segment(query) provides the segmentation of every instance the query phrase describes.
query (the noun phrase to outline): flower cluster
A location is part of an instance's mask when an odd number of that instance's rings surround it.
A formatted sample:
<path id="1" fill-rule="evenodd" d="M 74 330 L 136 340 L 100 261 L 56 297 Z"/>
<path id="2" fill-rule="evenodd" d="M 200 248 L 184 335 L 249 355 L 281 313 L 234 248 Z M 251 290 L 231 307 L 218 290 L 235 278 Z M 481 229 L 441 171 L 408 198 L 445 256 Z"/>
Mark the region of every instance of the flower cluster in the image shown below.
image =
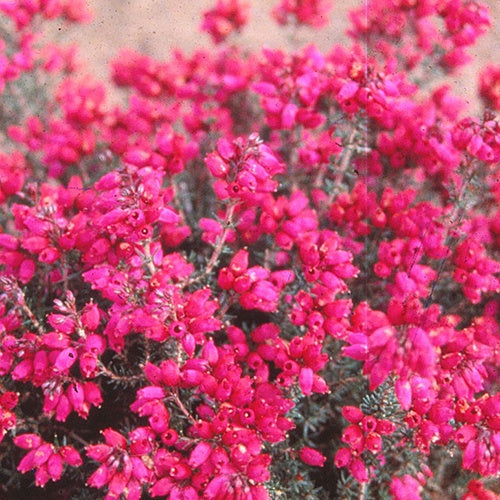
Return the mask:
<path id="1" fill-rule="evenodd" d="M 217 180 L 214 186 L 214 191 L 219 199 L 231 198 L 244 201 L 248 204 L 255 204 L 260 201 L 260 197 L 253 193 L 267 193 L 276 191 L 278 184 L 272 177 L 284 171 L 284 166 L 271 151 L 268 146 L 264 145 L 257 135 L 253 134 L 245 141 L 240 138 L 230 143 L 225 139 L 218 140 L 216 152 L 210 153 L 206 158 L 206 164 L 210 172 Z"/>
<path id="2" fill-rule="evenodd" d="M 290 18 L 297 24 L 307 25 L 316 28 L 320 28 L 325 26 L 328 22 L 329 13 L 332 7 L 332 2 L 329 0 L 281 0 L 279 4 L 272 11 L 273 16 L 278 23 L 282 25 L 290 23 Z"/>
<path id="3" fill-rule="evenodd" d="M 65 464 L 74 467 L 78 467 L 82 464 L 82 460 L 77 450 L 71 446 L 64 446 L 57 448 L 51 443 L 44 442 L 40 436 L 36 434 L 25 433 L 17 435 L 13 441 L 16 446 L 25 450 L 29 450 L 27 454 L 23 457 L 18 466 L 18 470 L 23 473 L 35 469 L 35 480 L 37 486 L 44 486 L 49 481 L 58 481 L 61 477 L 64 470 Z"/>
<path id="4" fill-rule="evenodd" d="M 456 0 L 447 0 L 438 3 L 427 1 L 413 2 L 409 1 L 375 0 L 356 10 L 352 11 L 351 16 L 352 25 L 351 34 L 356 39 L 365 40 L 385 58 L 392 60 L 397 57 L 401 58 L 406 68 L 411 69 L 416 67 L 424 57 L 429 57 L 447 70 L 451 70 L 468 62 L 469 58 L 465 51 L 466 47 L 474 44 L 478 37 L 482 35 L 490 24 L 488 8 L 477 1 L 463 2 Z"/>
<path id="5" fill-rule="evenodd" d="M 487 394 L 471 405 L 462 399 L 457 401 L 455 412 L 457 422 L 463 424 L 455 431 L 454 438 L 460 448 L 464 449 L 463 462 L 463 467 L 487 476 L 495 473 L 500 463 L 500 455 L 497 444 L 499 429 L 500 399 L 497 394 L 491 397 Z"/>
<path id="6" fill-rule="evenodd" d="M 37 26 L 56 18 L 63 22 L 87 20 L 83 2 L 75 0 L 0 1 L 0 171 L 0 488 L 5 495 L 39 497 L 38 487 L 46 487 L 48 495 L 71 498 L 75 494 L 132 500 L 150 496 L 177 499 L 359 498 L 380 496 L 400 500 L 450 495 L 468 500 L 494 498 L 494 478 L 500 470 L 500 350 L 500 123 L 493 110 L 498 109 L 497 69 L 490 65 L 480 78 L 480 96 L 488 107 L 480 117 L 466 116 L 466 106 L 445 83 L 435 84 L 427 67 L 456 68 L 465 61 L 465 47 L 472 45 L 490 23 L 485 5 L 469 0 L 424 1 L 374 0 L 351 14 L 353 44 L 322 51 L 312 44 L 294 51 L 267 48 L 255 53 L 228 44 L 248 21 L 249 1 L 219 0 L 204 15 L 202 27 L 216 44 L 188 55 L 176 50 L 167 62 L 124 50 L 112 65 L 113 85 L 121 87 L 129 100 L 110 106 L 105 84 L 76 78 L 75 50 L 46 44 Z M 327 23 L 330 1 L 278 2 L 272 14 L 281 25 L 291 21 L 317 28 Z M 456 476 L 451 487 L 446 474 L 451 469 Z"/>
<path id="7" fill-rule="evenodd" d="M 53 0 L 46 2 L 39 2 L 27 0 L 13 0 L 11 1 L 5 1 L 0 4 L 0 10 L 15 21 L 17 30 L 21 30 L 30 26 L 36 16 L 40 15 L 49 20 L 59 17 L 76 22 L 83 22 L 89 20 L 90 12 L 86 10 L 85 3 L 81 0 Z"/>
<path id="8" fill-rule="evenodd" d="M 480 76 L 479 85 L 480 95 L 487 105 L 498 111 L 500 108 L 500 67 L 492 65 L 488 65 L 483 71 Z"/>
<path id="9" fill-rule="evenodd" d="M 468 485 L 467 493 L 463 496 L 463 500 L 495 500 L 497 494 L 493 491 L 486 488 L 481 481 L 477 480 L 471 480 Z"/>
<path id="10" fill-rule="evenodd" d="M 19 395 L 10 391 L 5 391 L 0 397 L 0 442 L 4 438 L 8 431 L 16 427 L 16 416 L 13 410 L 17 404 L 19 399 Z"/>
<path id="11" fill-rule="evenodd" d="M 203 22 L 200 29 L 209 33 L 213 41 L 217 44 L 223 42 L 233 31 L 240 31 L 243 26 L 248 22 L 250 4 L 244 0 L 219 0 L 214 8 L 205 12 Z"/>
<path id="12" fill-rule="evenodd" d="M 392 422 L 387 420 L 379 419 L 371 415 L 366 415 L 359 408 L 350 406 L 344 406 L 342 410 L 342 415 L 351 425 L 345 428 L 341 438 L 342 442 L 348 444 L 349 448 L 339 448 L 336 453 L 334 461 L 337 467 L 347 467 L 350 473 L 360 482 L 367 482 L 369 479 L 369 473 L 366 468 L 362 458 L 363 453 L 368 452 L 374 455 L 378 455 L 382 450 L 382 436 L 394 433 L 396 425 Z"/>

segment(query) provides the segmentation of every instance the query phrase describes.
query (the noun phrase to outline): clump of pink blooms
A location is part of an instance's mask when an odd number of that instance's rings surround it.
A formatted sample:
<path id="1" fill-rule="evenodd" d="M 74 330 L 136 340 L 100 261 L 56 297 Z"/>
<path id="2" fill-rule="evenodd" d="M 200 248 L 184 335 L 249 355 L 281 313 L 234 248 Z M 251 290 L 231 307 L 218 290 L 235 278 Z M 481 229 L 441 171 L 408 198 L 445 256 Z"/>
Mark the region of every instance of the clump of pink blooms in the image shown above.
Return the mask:
<path id="1" fill-rule="evenodd" d="M 293 51 L 267 48 L 252 54 L 228 43 L 248 23 L 250 1 L 219 0 L 204 14 L 202 28 L 216 45 L 187 55 L 178 50 L 166 62 L 126 50 L 112 63 L 113 83 L 129 96 L 123 104 L 109 105 L 104 84 L 75 77 L 76 50 L 45 43 L 37 31 L 41 21 L 82 22 L 90 18 L 83 1 L 0 1 L 0 327 L 0 491 L 8 496 L 54 484 L 68 495 L 83 488 L 107 499 L 139 499 L 147 495 L 175 500 L 222 499 L 264 500 L 284 493 L 287 498 L 362 498 L 381 493 L 397 500 L 418 499 L 450 492 L 465 500 L 498 498 L 492 479 L 500 473 L 500 140 L 498 67 L 489 65 L 478 79 L 483 115 L 468 117 L 465 105 L 448 85 L 435 85 L 426 68 L 445 78 L 469 60 L 466 51 L 491 24 L 487 6 L 470 0 L 416 1 L 373 0 L 351 13 L 351 43 L 322 52 L 312 44 Z M 271 13 L 279 24 L 318 28 L 329 23 L 330 1 L 279 1 Z M 460 477 L 451 487 L 443 471 L 451 463 Z"/>
<path id="2" fill-rule="evenodd" d="M 329 15 L 333 5 L 332 0 L 280 0 L 280 3 L 273 8 L 272 13 L 275 20 L 282 25 L 288 24 L 292 22 L 297 25 L 304 25 L 316 28 L 320 28 L 326 26 L 329 20 Z"/>
<path id="3" fill-rule="evenodd" d="M 491 64 L 484 69 L 480 75 L 479 86 L 480 95 L 491 108 L 497 111 L 500 109 L 500 66 Z"/>
<path id="4" fill-rule="evenodd" d="M 222 42 L 235 31 L 238 32 L 248 23 L 249 17 L 250 4 L 245 0 L 217 0 L 216 5 L 211 9 L 205 12 L 201 26 L 201 30 L 208 32 L 214 43 L 218 44 Z"/>

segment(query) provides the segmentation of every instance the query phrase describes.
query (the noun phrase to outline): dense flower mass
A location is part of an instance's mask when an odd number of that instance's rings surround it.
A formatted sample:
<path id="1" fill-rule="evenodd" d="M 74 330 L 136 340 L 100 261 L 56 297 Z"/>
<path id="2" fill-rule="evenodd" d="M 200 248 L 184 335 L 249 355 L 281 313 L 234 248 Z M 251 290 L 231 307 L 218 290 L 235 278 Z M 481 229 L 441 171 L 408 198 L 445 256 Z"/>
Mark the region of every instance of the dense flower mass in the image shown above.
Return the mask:
<path id="1" fill-rule="evenodd" d="M 477 83 L 485 108 L 481 116 L 468 116 L 466 106 L 435 74 L 444 76 L 467 61 L 466 49 L 491 25 L 487 8 L 478 1 L 372 0 L 350 13 L 352 43 L 323 52 L 311 44 L 292 51 L 277 48 L 248 53 L 229 43 L 249 20 L 251 1 L 219 0 L 203 15 L 201 29 L 209 34 L 215 46 L 188 55 L 176 50 L 166 62 L 126 49 L 112 64 L 113 83 L 129 95 L 125 103 L 109 105 L 104 84 L 76 77 L 75 49 L 46 44 L 38 28 L 50 19 L 80 23 L 90 18 L 83 1 L 0 1 L 0 496 L 38 498 L 41 486 L 54 498 L 96 497 L 110 499 L 168 498 L 172 500 L 391 498 L 398 500 L 430 498 L 494 499 L 499 495 L 500 449 L 500 139 L 498 66 L 488 65 Z M 318 28 L 328 23 L 331 1 L 287 1 L 273 4 L 272 15 L 279 24 Z"/>

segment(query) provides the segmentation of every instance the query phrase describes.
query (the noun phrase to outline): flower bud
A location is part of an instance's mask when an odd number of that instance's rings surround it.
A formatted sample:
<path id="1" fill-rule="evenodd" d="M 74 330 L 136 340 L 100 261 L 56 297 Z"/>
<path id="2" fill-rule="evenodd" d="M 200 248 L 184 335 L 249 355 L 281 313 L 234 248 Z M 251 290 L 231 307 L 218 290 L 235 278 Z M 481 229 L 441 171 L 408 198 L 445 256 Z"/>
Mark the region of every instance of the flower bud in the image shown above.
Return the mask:
<path id="1" fill-rule="evenodd" d="M 299 385 L 304 395 L 309 395 L 312 393 L 313 379 L 313 373 L 312 369 L 308 367 L 305 367 L 300 370 L 299 377 Z"/>
<path id="2" fill-rule="evenodd" d="M 42 439 L 39 435 L 31 433 L 22 434 L 17 436 L 13 439 L 15 445 L 21 448 L 26 450 L 30 450 L 37 449 L 42 443 Z"/>
<path id="3" fill-rule="evenodd" d="M 334 463 L 337 468 L 348 466 L 352 459 L 352 455 L 350 450 L 347 448 L 340 448 L 336 453 L 334 459 Z"/>
<path id="4" fill-rule="evenodd" d="M 211 445 L 206 442 L 199 442 L 192 451 L 189 458 L 188 462 L 189 466 L 193 468 L 197 468 L 208 460 L 210 456 L 212 449 Z"/>
<path id="5" fill-rule="evenodd" d="M 308 447 L 303 447 L 300 451 L 299 455 L 301 460 L 305 463 L 309 465 L 314 466 L 323 467 L 326 460 L 326 458 L 323 454 L 316 450 L 312 448 Z"/>

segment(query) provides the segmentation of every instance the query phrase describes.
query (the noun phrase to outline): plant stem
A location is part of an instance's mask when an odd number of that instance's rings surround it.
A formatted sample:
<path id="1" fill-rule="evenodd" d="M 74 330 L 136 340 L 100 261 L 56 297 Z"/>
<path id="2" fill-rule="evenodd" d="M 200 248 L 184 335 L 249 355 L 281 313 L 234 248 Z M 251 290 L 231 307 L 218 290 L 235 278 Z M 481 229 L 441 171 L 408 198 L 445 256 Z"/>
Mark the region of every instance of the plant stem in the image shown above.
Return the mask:
<path id="1" fill-rule="evenodd" d="M 224 223 L 224 228 L 222 233 L 218 239 L 216 245 L 210 258 L 203 272 L 199 275 L 189 280 L 188 280 L 186 284 L 192 284 L 200 281 L 206 276 L 210 275 L 213 269 L 216 265 L 219 259 L 228 236 L 233 222 L 233 217 L 236 205 L 236 202 L 232 202 L 228 207 L 226 213 Z"/>

